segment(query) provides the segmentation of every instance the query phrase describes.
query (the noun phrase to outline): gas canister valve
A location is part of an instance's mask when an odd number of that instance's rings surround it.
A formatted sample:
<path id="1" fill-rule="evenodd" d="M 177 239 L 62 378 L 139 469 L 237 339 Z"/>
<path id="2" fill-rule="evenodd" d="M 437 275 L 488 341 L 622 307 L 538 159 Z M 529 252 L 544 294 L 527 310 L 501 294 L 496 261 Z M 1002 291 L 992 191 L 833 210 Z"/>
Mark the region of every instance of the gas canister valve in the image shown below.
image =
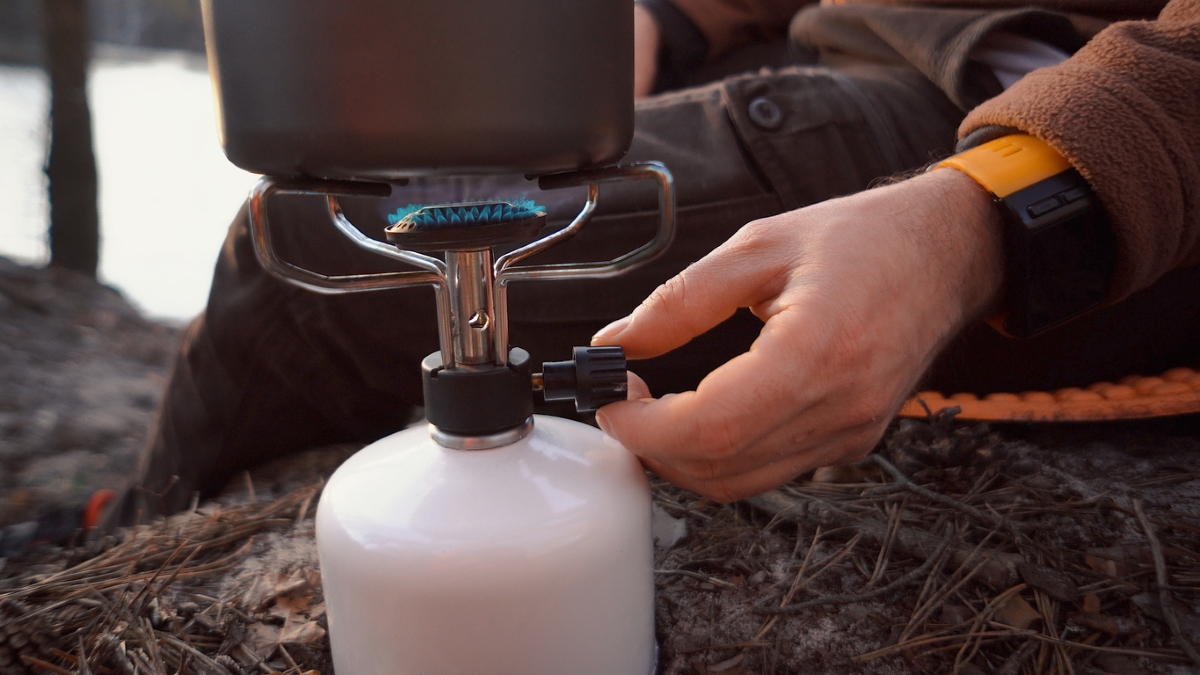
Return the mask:
<path id="1" fill-rule="evenodd" d="M 534 389 L 542 391 L 546 401 L 574 400 L 577 412 L 593 411 L 610 403 L 627 399 L 626 359 L 622 348 L 613 346 L 596 347 L 574 347 L 572 360 L 545 362 L 542 366 L 543 372 L 533 374 Z"/>

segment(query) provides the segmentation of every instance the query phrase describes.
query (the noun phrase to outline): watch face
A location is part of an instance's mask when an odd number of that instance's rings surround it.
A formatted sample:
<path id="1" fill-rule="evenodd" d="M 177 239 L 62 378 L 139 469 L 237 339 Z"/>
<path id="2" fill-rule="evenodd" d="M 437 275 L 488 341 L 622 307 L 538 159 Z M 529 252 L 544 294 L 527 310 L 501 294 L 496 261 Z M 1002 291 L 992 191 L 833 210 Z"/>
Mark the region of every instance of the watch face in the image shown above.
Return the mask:
<path id="1" fill-rule="evenodd" d="M 1073 168 L 1002 198 L 1007 223 L 1007 268 L 1009 316 L 1005 325 L 1006 331 L 1017 336 L 1029 336 L 1091 309 L 1103 302 L 1115 262 L 1115 245 L 1107 219 L 1083 178 Z"/>

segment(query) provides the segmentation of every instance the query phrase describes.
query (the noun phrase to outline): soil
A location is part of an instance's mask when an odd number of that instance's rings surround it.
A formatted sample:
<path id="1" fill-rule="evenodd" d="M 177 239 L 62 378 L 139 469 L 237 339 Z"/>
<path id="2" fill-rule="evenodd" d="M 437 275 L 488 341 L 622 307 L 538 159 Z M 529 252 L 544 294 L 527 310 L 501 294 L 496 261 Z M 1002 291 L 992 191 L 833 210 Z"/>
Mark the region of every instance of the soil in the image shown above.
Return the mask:
<path id="1" fill-rule="evenodd" d="M 145 320 L 118 292 L 82 275 L 59 269 L 25 267 L 0 257 L 0 526 L 26 521 L 57 505 L 80 502 L 97 489 L 122 486 L 133 472 L 162 391 L 169 360 L 178 341 L 179 328 Z"/>
<path id="2" fill-rule="evenodd" d="M 722 506 L 654 479 L 658 639 L 662 675 L 774 673 L 1200 673 L 1179 640 L 1200 645 L 1200 418 L 1195 416 L 1148 422 L 1049 426 L 965 424 L 945 412 L 928 420 L 896 422 L 875 456 L 856 467 L 820 470 L 759 498 Z M 251 471 L 195 512 L 88 542 L 79 548 L 27 550 L 0 567 L 0 673 L 103 673 L 131 670 L 239 675 L 331 669 L 311 519 L 320 483 L 356 446 L 314 449 Z M 114 291 L 67 272 L 23 268 L 0 258 L 0 524 L 19 522 L 127 479 L 152 419 L 179 329 L 146 321 Z M 81 580 L 89 568 L 100 580 L 91 594 L 80 591 Z M 80 653 L 89 654 L 90 669 L 75 667 Z M 21 628 L 31 615 L 44 630 Z M 184 642 L 204 656 L 186 656 Z M 1161 585 L 1155 553 L 1163 556 Z"/>

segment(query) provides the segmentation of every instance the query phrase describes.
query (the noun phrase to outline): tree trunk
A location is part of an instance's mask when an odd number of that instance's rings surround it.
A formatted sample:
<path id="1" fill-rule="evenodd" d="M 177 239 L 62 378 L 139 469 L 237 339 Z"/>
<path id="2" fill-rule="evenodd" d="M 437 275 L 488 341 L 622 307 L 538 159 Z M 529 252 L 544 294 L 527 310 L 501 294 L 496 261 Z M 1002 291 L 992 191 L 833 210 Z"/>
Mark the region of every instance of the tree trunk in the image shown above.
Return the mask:
<path id="1" fill-rule="evenodd" d="M 99 252 L 99 224 L 97 201 L 97 172 L 93 150 L 90 116 L 86 92 L 87 71 L 90 47 L 86 0 L 43 0 L 45 56 L 51 91 L 50 119 L 51 123 L 50 148 L 46 169 L 49 185 L 50 225 L 49 229 L 50 265 L 71 269 L 95 277 L 97 269 Z"/>

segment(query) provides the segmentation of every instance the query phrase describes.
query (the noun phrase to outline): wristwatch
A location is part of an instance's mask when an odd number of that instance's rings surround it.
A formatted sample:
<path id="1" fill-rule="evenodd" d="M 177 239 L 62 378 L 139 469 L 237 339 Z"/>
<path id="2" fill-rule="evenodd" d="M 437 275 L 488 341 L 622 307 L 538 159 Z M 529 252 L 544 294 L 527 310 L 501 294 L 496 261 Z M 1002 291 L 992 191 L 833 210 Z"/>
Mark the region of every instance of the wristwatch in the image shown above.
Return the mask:
<path id="1" fill-rule="evenodd" d="M 1097 307 L 1104 301 L 1115 264 L 1115 241 L 1105 212 L 1086 181 L 1058 152 L 1041 140 L 1025 134 L 1010 134 L 982 144 L 937 163 L 932 169 L 953 168 L 962 171 L 992 193 L 1005 221 L 1006 288 L 1004 313 L 988 321 L 1006 334 L 1016 337 L 1030 337 Z"/>

